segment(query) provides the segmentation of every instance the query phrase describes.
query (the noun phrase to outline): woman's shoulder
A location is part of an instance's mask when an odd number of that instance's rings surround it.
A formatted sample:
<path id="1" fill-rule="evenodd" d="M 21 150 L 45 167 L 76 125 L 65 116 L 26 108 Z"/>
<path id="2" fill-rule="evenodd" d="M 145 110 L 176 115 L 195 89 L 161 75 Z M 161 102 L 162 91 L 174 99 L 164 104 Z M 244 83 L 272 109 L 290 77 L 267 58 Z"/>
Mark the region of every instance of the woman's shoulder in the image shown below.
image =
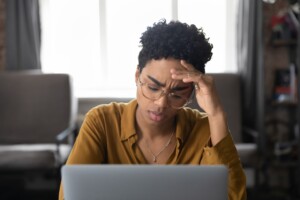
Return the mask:
<path id="1" fill-rule="evenodd" d="M 192 128 L 199 127 L 208 127 L 209 123 L 208 119 L 208 115 L 204 112 L 201 112 L 200 110 L 192 108 L 186 107 L 179 111 L 177 118 L 179 124 L 184 127 L 188 127 Z"/>
<path id="2" fill-rule="evenodd" d="M 195 108 L 186 107 L 184 108 L 183 108 L 180 114 L 184 117 L 186 117 L 190 119 L 201 120 L 207 120 L 207 116 L 208 117 L 206 113 L 200 110 Z"/>
<path id="3" fill-rule="evenodd" d="M 86 114 L 86 116 L 95 117 L 103 116 L 104 115 L 107 117 L 117 115 L 122 115 L 123 112 L 128 109 L 135 106 L 135 100 L 133 100 L 129 102 L 113 102 L 102 104 L 100 104 L 90 109 Z"/>

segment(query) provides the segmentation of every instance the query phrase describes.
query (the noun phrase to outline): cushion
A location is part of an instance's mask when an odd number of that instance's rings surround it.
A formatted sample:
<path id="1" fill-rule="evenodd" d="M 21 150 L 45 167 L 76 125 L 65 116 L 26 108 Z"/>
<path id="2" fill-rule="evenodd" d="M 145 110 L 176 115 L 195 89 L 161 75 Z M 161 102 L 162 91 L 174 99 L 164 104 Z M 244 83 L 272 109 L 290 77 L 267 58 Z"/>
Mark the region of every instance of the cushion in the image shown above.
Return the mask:
<path id="1" fill-rule="evenodd" d="M 45 169 L 54 168 L 59 164 L 63 164 L 66 160 L 68 156 L 72 146 L 66 144 L 60 145 L 59 151 L 60 153 L 60 158 L 57 158 L 56 153 L 56 144 L 32 145 L 21 144 L 23 145 L 0 145 L 0 169 L 16 170 L 19 169 L 24 170 Z"/>

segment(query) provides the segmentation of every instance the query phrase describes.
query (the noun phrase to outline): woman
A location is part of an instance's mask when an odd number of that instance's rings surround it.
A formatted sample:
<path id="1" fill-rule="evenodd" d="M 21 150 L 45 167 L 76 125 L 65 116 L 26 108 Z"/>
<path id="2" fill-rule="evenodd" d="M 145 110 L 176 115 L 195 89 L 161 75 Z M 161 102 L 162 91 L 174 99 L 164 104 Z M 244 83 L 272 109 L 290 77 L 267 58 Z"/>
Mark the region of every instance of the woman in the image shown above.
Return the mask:
<path id="1" fill-rule="evenodd" d="M 227 126 L 226 116 L 215 89 L 213 78 L 204 74 L 205 63 L 211 59 L 212 53 L 212 47 L 202 30 L 193 25 L 189 25 L 176 21 L 167 22 L 163 20 L 150 27 L 143 33 L 140 41 L 142 48 L 138 58 L 139 62 L 135 75 L 135 80 L 137 88 L 137 97 L 129 103 L 115 103 L 97 106 L 88 112 L 66 164 L 188 164 L 203 165 L 224 164 L 229 168 L 228 199 L 246 199 L 245 176 L 235 147 Z M 193 95 L 195 95 L 197 103 L 206 112 L 201 114 L 198 110 L 194 110 L 185 107 Z M 59 198 L 63 199 L 62 189 Z"/>

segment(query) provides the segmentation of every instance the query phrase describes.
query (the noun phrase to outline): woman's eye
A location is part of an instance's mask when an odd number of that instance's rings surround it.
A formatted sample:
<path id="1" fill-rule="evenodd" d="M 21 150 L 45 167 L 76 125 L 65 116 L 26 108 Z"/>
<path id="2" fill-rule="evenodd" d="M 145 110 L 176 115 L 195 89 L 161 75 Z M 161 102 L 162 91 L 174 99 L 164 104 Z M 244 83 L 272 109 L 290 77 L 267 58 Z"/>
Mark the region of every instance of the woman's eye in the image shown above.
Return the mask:
<path id="1" fill-rule="evenodd" d="M 149 85 L 148 84 L 148 89 L 150 89 L 152 91 L 159 91 L 161 89 L 155 86 Z"/>
<path id="2" fill-rule="evenodd" d="M 174 93 L 170 93 L 170 96 L 174 99 L 179 99 L 177 100 L 182 99 L 182 96 L 179 95 Z"/>

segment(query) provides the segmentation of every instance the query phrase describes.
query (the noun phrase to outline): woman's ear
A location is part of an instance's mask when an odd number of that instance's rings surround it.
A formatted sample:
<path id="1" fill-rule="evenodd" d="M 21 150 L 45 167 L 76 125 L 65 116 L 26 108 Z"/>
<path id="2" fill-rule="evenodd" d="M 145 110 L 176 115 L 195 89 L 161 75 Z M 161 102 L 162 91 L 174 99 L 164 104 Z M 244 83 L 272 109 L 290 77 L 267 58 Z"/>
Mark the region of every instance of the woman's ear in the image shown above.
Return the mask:
<path id="1" fill-rule="evenodd" d="M 135 80 L 137 86 L 139 75 L 140 77 L 140 72 L 139 68 L 137 68 L 135 74 Z"/>

